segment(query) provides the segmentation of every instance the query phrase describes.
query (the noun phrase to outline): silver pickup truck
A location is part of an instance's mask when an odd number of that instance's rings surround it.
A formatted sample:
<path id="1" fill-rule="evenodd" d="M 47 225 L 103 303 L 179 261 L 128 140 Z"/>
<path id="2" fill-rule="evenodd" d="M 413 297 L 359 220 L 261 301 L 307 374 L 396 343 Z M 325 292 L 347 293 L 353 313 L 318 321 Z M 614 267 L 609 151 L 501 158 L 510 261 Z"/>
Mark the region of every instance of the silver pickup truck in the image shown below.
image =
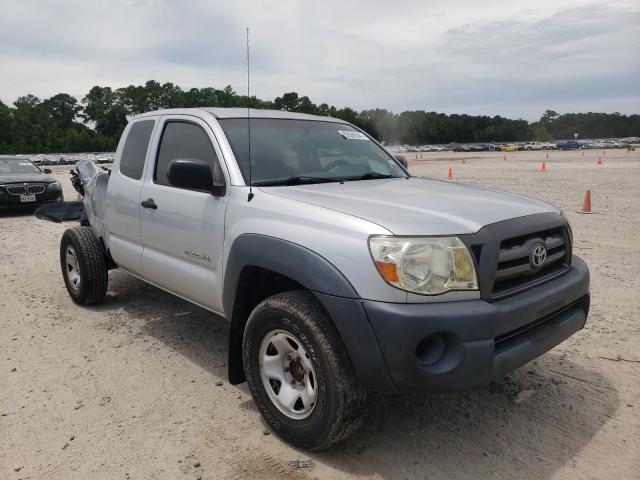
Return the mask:
<path id="1" fill-rule="evenodd" d="M 66 230 L 60 244 L 60 260 L 64 281 L 72 299 L 83 306 L 100 302 L 106 295 L 109 269 L 118 268 L 230 320 L 228 375 L 232 385 L 246 381 L 263 418 L 282 438 L 301 448 L 324 449 L 349 436 L 364 420 L 367 392 L 458 391 L 484 385 L 541 355 L 584 327 L 589 307 L 589 273 L 586 264 L 572 253 L 572 231 L 561 211 L 547 203 L 527 197 L 412 176 L 403 164 L 365 132 L 339 119 L 268 110 L 202 108 L 154 111 L 133 118 L 122 135 L 110 173 L 89 162 L 78 163 L 73 181 L 84 200 L 41 207 L 36 216 L 55 221 L 79 221 L 81 225 Z"/>

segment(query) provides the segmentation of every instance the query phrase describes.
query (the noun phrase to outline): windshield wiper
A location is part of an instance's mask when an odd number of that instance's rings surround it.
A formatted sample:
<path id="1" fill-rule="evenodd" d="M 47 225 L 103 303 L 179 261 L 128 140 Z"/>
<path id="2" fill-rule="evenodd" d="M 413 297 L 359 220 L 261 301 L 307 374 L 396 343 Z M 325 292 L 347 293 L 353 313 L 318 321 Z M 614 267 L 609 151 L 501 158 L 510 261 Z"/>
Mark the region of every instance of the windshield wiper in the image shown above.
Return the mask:
<path id="1" fill-rule="evenodd" d="M 360 176 L 350 177 L 344 177 L 344 180 L 347 181 L 364 180 L 375 179 L 398 178 L 393 175 L 386 174 L 382 174 L 377 172 L 369 172 Z"/>
<path id="2" fill-rule="evenodd" d="M 317 183 L 342 182 L 343 179 L 335 177 L 326 177 L 304 176 L 293 176 L 287 178 L 281 179 L 269 180 L 254 182 L 253 183 L 254 186 L 267 186 L 290 185 L 295 185 Z"/>

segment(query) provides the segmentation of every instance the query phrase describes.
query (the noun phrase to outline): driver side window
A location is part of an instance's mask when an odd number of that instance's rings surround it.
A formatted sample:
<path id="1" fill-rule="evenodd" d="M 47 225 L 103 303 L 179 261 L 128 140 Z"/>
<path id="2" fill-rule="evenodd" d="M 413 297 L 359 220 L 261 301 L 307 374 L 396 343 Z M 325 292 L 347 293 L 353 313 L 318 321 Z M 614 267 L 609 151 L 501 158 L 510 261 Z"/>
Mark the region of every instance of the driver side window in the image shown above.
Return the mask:
<path id="1" fill-rule="evenodd" d="M 206 132 L 198 125 L 183 121 L 170 121 L 165 124 L 158 151 L 154 176 L 155 184 L 171 186 L 167 176 L 168 167 L 170 162 L 175 159 L 195 159 L 202 160 L 208 163 L 212 169 L 214 180 L 224 182 L 224 177 L 214 148 Z"/>

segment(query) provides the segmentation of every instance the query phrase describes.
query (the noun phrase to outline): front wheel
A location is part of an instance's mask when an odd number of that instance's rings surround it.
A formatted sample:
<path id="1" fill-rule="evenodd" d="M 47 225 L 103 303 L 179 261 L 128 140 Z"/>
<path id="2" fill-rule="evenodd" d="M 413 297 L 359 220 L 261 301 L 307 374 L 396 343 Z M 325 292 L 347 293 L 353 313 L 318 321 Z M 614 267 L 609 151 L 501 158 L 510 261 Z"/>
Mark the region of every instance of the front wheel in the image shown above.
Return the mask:
<path id="1" fill-rule="evenodd" d="M 255 308 L 246 325 L 243 342 L 243 358 L 246 378 L 255 403 L 269 426 L 284 439 L 298 447 L 313 450 L 325 449 L 350 436 L 363 422 L 365 417 L 366 391 L 357 381 L 349 358 L 338 334 L 322 307 L 310 292 L 293 291 L 275 295 L 266 299 Z"/>

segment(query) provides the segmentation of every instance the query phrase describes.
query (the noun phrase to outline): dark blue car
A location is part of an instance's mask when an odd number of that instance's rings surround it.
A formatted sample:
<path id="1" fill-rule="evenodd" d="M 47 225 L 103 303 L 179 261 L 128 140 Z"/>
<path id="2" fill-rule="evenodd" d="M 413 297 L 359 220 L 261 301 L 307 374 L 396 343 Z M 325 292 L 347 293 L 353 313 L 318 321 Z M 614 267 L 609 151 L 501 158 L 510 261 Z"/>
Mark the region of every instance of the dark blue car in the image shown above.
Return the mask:
<path id="1" fill-rule="evenodd" d="M 574 140 L 569 140 L 567 141 L 561 142 L 557 144 L 558 149 L 566 150 L 575 149 L 580 149 L 584 148 L 584 144 L 582 142 Z"/>

